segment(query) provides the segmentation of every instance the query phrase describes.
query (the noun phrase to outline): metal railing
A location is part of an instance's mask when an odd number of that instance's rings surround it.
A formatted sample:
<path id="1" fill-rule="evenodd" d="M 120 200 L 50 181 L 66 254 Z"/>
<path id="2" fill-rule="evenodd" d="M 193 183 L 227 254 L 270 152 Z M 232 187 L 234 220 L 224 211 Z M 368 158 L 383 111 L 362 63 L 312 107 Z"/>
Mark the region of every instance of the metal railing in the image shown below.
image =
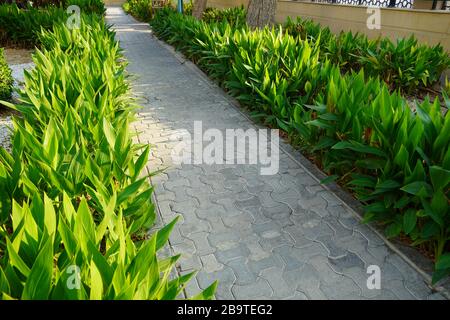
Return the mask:
<path id="1" fill-rule="evenodd" d="M 407 8 L 411 9 L 413 6 L 414 0 L 309 0 L 312 2 L 323 3 L 346 4 L 351 5 L 370 6 L 379 7 L 402 8 Z M 450 0 L 441 1 L 435 0 L 429 0 L 432 2 L 431 6 L 433 10 L 450 10 Z"/>

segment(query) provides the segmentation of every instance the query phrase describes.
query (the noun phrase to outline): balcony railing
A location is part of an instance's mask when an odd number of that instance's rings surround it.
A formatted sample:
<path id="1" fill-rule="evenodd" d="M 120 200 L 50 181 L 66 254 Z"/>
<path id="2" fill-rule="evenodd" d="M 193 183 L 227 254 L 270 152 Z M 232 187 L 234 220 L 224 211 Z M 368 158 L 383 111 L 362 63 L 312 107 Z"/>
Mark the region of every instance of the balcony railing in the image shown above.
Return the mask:
<path id="1" fill-rule="evenodd" d="M 370 6 L 379 7 L 402 8 L 413 8 L 414 0 L 310 0 L 311 2 L 326 3 L 344 4 L 351 5 Z M 434 0 L 430 0 L 431 7 L 435 10 L 450 10 L 450 0 L 442 1 Z"/>

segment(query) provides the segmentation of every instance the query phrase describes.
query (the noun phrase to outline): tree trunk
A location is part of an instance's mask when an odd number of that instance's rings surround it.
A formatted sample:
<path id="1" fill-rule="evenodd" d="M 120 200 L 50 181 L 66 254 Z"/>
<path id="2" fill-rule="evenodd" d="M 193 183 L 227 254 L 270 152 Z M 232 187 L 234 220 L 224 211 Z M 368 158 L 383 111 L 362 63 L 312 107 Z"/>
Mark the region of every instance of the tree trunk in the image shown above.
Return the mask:
<path id="1" fill-rule="evenodd" d="M 196 18 L 198 19 L 202 19 L 203 13 L 206 9 L 207 4 L 207 0 L 195 0 L 194 2 L 192 15 Z"/>
<path id="2" fill-rule="evenodd" d="M 270 25 L 274 23 L 277 4 L 277 0 L 250 0 L 249 2 L 247 16 L 247 23 L 252 27 L 263 27 L 266 25 Z"/>

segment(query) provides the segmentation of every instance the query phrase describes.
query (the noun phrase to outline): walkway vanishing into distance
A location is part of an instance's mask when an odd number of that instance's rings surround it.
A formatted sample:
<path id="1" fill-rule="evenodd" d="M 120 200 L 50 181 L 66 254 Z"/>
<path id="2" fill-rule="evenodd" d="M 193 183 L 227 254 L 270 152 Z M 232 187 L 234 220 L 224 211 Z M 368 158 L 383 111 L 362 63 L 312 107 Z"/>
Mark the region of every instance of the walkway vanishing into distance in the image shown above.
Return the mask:
<path id="1" fill-rule="evenodd" d="M 155 189 L 156 202 L 162 222 L 167 223 L 178 215 L 182 216 L 170 239 L 170 251 L 183 254 L 177 271 L 182 274 L 195 270 L 201 270 L 185 291 L 189 296 L 205 288 L 215 280 L 219 280 L 216 299 L 441 299 L 441 295 L 430 290 L 422 276 L 397 254 L 389 249 L 383 240 L 368 226 L 360 224 L 358 216 L 333 193 L 320 184 L 318 179 L 307 169 L 310 165 L 281 141 L 279 172 L 274 175 L 261 175 L 257 165 L 241 165 L 173 164 L 171 153 L 180 143 L 177 138 L 188 132 L 193 134 L 195 121 L 202 121 L 203 129 L 217 128 L 225 133 L 225 129 L 258 129 L 256 125 L 240 112 L 222 90 L 209 81 L 189 62 L 182 59 L 153 36 L 148 24 L 138 22 L 117 7 L 108 7 L 107 22 L 113 25 L 129 63 L 128 71 L 131 75 L 133 90 L 143 106 L 134 125 L 140 142 L 153 145 L 148 168 L 150 172 L 167 167 L 164 172 L 152 178 Z M 367 268 L 371 265 L 379 266 L 381 273 L 381 289 L 367 289 Z"/>

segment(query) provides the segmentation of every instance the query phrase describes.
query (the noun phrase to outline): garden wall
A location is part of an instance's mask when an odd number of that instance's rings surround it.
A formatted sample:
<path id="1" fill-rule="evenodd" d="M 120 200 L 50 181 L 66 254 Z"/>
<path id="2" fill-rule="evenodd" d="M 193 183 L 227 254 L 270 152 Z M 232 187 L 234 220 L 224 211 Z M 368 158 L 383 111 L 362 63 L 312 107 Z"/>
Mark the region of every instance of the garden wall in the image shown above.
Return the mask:
<path id="1" fill-rule="evenodd" d="M 105 5 L 109 5 L 113 6 L 117 5 L 121 5 L 127 1 L 125 0 L 104 0 Z"/>
<path id="2" fill-rule="evenodd" d="M 377 30 L 369 30 L 366 25 L 368 15 L 365 7 L 334 4 L 304 2 L 294 1 L 279 0 L 276 16 L 276 22 L 284 22 L 288 16 L 293 17 L 299 16 L 305 18 L 310 18 L 317 22 L 329 27 L 334 32 L 338 32 L 342 30 L 364 33 L 373 38 L 380 36 L 385 36 L 395 39 L 399 37 L 407 37 L 413 34 L 423 43 L 427 43 L 431 45 L 441 43 L 450 52 L 450 12 L 436 10 L 381 8 L 381 29 Z M 248 4 L 248 0 L 208 0 L 208 5 L 212 7 L 225 8 Z"/>

